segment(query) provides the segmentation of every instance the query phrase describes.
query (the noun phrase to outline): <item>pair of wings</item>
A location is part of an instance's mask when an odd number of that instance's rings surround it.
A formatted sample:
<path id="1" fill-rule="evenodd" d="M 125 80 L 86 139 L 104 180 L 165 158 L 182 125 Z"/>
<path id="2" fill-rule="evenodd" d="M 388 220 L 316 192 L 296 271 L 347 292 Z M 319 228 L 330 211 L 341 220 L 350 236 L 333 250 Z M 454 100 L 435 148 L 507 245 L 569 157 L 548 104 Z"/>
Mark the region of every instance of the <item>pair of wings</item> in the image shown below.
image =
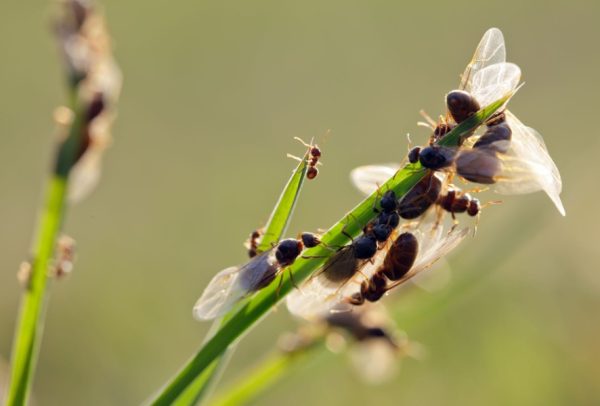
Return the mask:
<path id="1" fill-rule="evenodd" d="M 502 194 L 519 194 L 530 193 L 542 190 L 546 192 L 561 214 L 565 216 L 565 211 L 559 196 L 562 190 L 562 181 L 558 170 L 548 152 L 542 137 L 535 129 L 526 126 L 511 112 L 505 110 L 507 122 L 512 131 L 512 138 L 509 149 L 506 154 L 499 154 L 502 164 L 501 177 L 494 190 Z M 484 35 L 477 48 L 473 57 L 461 77 L 460 88 L 470 92 L 479 102 L 483 107 L 507 94 L 516 90 L 520 79 L 520 69 L 516 65 L 506 62 L 506 50 L 503 36 L 500 30 L 496 28 L 490 28 Z M 473 137 L 472 142 L 476 141 L 478 137 Z"/>
<path id="2" fill-rule="evenodd" d="M 460 229 L 456 228 L 446 231 L 443 226 L 433 227 L 429 224 L 413 222 L 401 225 L 396 229 L 384 247 L 380 249 L 372 259 L 372 262 L 366 261 L 357 271 L 354 276 L 344 283 L 336 284 L 327 281 L 323 274 L 318 272 L 313 276 L 298 289 L 290 293 L 287 297 L 287 308 L 293 314 L 310 320 L 325 317 L 330 311 L 349 311 L 353 308 L 347 301 L 353 294 L 359 292 L 361 283 L 371 277 L 381 266 L 392 242 L 396 236 L 403 232 L 412 232 L 418 240 L 418 254 L 413 266 L 403 278 L 388 284 L 388 290 L 400 285 L 433 265 L 441 258 L 457 247 L 469 232 L 468 228 Z"/>
<path id="3" fill-rule="evenodd" d="M 256 256 L 246 263 L 240 266 L 235 266 L 227 268 L 217 273 L 209 283 L 202 295 L 196 303 L 193 309 L 194 318 L 198 320 L 210 320 L 222 316 L 226 313 L 237 303 L 243 298 L 254 291 L 268 275 L 276 272 L 277 262 L 273 254 L 273 248 Z"/>

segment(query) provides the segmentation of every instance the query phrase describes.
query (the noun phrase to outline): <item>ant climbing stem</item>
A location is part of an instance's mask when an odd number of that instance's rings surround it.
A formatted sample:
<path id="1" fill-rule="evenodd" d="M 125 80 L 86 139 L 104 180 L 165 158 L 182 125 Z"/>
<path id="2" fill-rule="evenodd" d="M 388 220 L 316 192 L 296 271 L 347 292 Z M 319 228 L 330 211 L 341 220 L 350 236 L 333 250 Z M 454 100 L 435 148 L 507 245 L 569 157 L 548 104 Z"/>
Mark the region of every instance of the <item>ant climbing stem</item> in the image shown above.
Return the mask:
<path id="1" fill-rule="evenodd" d="M 314 138 L 312 138 L 310 143 L 306 143 L 305 141 L 298 137 L 293 138 L 303 145 L 308 148 L 308 156 L 307 160 L 308 166 L 306 173 L 306 177 L 310 180 L 316 178 L 319 172 L 316 165 L 323 165 L 319 160 L 322 155 L 322 152 L 318 145 L 314 143 Z M 302 159 L 290 154 L 287 154 L 288 157 L 302 162 Z"/>

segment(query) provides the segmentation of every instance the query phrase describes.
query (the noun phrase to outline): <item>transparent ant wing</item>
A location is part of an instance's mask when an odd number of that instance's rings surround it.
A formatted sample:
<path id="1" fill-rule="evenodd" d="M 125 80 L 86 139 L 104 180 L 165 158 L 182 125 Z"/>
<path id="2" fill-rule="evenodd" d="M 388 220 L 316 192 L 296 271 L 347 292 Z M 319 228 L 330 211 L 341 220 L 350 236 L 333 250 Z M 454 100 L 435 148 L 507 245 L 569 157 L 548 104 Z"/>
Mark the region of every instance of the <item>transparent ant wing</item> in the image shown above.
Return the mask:
<path id="1" fill-rule="evenodd" d="M 510 141 L 502 140 L 483 148 L 464 149 L 459 154 L 456 160 L 456 167 L 459 174 L 469 180 L 480 183 L 494 184 L 493 190 L 501 194 L 523 194 L 536 192 L 542 190 L 546 192 L 561 214 L 565 216 L 565 211 L 560 198 L 562 183 L 559 171 L 550 156 L 541 135 L 534 129 L 526 126 L 509 111 L 505 111 L 507 125 L 512 129 L 512 136 Z M 478 137 L 474 135 L 473 142 L 477 141 Z M 494 151 L 506 151 L 506 153 L 496 152 Z"/>
<path id="2" fill-rule="evenodd" d="M 445 258 L 441 258 L 431 267 L 429 272 L 423 272 L 416 275 L 411 280 L 412 283 L 427 292 L 432 293 L 437 292 L 447 287 L 452 279 L 452 270 L 448 262 Z"/>
<path id="3" fill-rule="evenodd" d="M 356 259 L 351 245 L 346 246 L 338 251 L 325 263 L 323 267 L 296 290 L 287 295 L 286 301 L 288 310 L 295 315 L 310 320 L 324 317 L 331 311 L 351 311 L 351 306 L 344 300 L 349 296 L 348 292 L 353 292 L 360 288 L 360 284 L 372 276 L 383 261 L 388 248 L 389 241 L 393 241 L 394 232 L 386 244 L 369 260 L 360 260 Z"/>
<path id="4" fill-rule="evenodd" d="M 351 171 L 350 175 L 351 181 L 356 188 L 365 195 L 369 195 L 376 191 L 380 185 L 384 184 L 388 180 L 398 171 L 400 165 L 394 164 L 387 164 L 383 165 L 369 165 L 357 167 Z"/>
<path id="5" fill-rule="evenodd" d="M 392 164 L 385 165 L 367 165 L 358 167 L 352 170 L 350 175 L 353 185 L 360 191 L 366 195 L 369 195 L 378 189 L 380 185 L 384 183 L 392 176 L 396 173 L 399 167 Z M 435 175 L 443 184 L 448 174 L 438 171 L 433 174 Z M 456 149 L 458 147 L 446 147 Z"/>
<path id="6" fill-rule="evenodd" d="M 468 91 L 472 94 L 479 103 L 482 108 L 514 91 L 518 87 L 521 75 L 521 71 L 519 67 L 512 63 L 500 63 L 488 66 L 480 70 L 474 75 Z"/>
<path id="7" fill-rule="evenodd" d="M 415 262 L 410 270 L 403 278 L 388 285 L 386 289 L 390 290 L 399 285 L 405 282 L 421 272 L 428 269 L 440 259 L 456 248 L 469 232 L 469 228 L 461 228 L 453 227 L 447 233 L 441 225 L 433 228 L 427 232 L 423 232 L 417 229 L 411 230 L 417 238 L 419 242 L 419 251 Z"/>
<path id="8" fill-rule="evenodd" d="M 209 283 L 203 293 L 194 306 L 193 311 L 194 317 L 198 320 L 210 320 L 223 315 L 233 307 L 236 303 L 247 295 L 260 289 L 273 279 L 277 273 L 278 269 L 276 261 L 272 254 L 272 249 L 255 257 L 245 264 L 241 266 L 236 266 L 227 268 L 217 273 Z"/>
<path id="9" fill-rule="evenodd" d="M 506 52 L 503 34 L 498 28 L 492 28 L 487 30 L 480 41 L 472 58 L 461 76 L 461 81 L 459 89 L 469 91 L 471 91 L 474 77 L 478 72 L 488 66 L 506 62 Z"/>
<path id="10" fill-rule="evenodd" d="M 193 311 L 194 318 L 198 320 L 211 320 L 224 314 L 239 300 L 245 295 L 238 283 L 240 267 L 234 266 L 225 269 L 216 274 L 210 282 L 194 306 Z"/>
<path id="11" fill-rule="evenodd" d="M 502 194 L 523 194 L 542 190 L 546 192 L 561 214 L 565 216 L 565 210 L 559 196 L 562 190 L 562 181 L 558 169 L 549 154 L 542 137 L 535 129 L 525 126 L 518 118 L 506 110 L 506 120 L 512 131 L 512 137 L 509 149 L 506 154 L 498 154 L 503 165 L 494 190 Z"/>

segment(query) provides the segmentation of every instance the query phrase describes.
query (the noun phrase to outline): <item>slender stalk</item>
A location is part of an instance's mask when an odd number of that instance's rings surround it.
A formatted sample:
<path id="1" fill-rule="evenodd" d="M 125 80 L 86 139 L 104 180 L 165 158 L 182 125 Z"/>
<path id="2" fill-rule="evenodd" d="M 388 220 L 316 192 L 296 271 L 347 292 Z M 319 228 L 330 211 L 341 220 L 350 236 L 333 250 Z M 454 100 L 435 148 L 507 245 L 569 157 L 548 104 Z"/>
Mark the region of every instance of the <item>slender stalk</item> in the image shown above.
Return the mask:
<path id="1" fill-rule="evenodd" d="M 43 209 L 39 222 L 32 260 L 31 272 L 25 291 L 21 300 L 18 325 L 15 334 L 11 359 L 11 374 L 6 405 L 22 405 L 27 403 L 35 369 L 43 330 L 45 313 L 46 291 L 48 286 L 49 268 L 55 249 L 58 236 L 63 223 L 65 211 L 68 186 L 68 175 L 76 160 L 76 155 L 81 139 L 84 123 L 84 116 L 83 109 L 79 107 L 75 93 L 75 89 L 71 89 L 71 102 L 75 116 L 71 125 L 66 140 L 61 143 L 57 152 L 54 170 L 48 181 Z"/>
<path id="2" fill-rule="evenodd" d="M 53 254 L 58 234 L 61 226 L 65 203 L 67 184 L 66 179 L 60 176 L 53 176 L 50 180 L 47 190 L 44 208 L 41 217 L 29 283 L 22 299 L 19 324 L 15 335 L 11 366 L 11 374 L 7 405 L 21 405 L 26 403 L 35 365 L 44 322 L 44 305 L 48 280 L 49 262 Z"/>

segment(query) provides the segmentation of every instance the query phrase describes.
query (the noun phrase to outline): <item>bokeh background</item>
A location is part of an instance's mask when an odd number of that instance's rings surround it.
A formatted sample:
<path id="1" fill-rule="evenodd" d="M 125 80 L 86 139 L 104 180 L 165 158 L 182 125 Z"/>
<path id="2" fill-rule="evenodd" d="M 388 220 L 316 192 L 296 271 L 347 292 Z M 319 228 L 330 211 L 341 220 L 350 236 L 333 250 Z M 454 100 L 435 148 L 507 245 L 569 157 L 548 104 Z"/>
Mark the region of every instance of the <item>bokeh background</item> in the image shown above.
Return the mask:
<path id="1" fill-rule="evenodd" d="M 600 64 L 597 2 L 427 2 L 287 1 L 105 1 L 104 5 L 125 79 L 113 147 L 107 154 L 101 185 L 89 199 L 69 211 L 65 230 L 78 242 L 78 258 L 73 276 L 52 286 L 42 351 L 33 394 L 40 405 L 120 405 L 140 403 L 168 379 L 199 346 L 209 325 L 193 321 L 190 308 L 216 270 L 245 260 L 242 242 L 250 231 L 264 223 L 294 163 L 284 155 L 304 151 L 291 137 L 318 137 L 324 152 L 321 176 L 305 188 L 289 233 L 329 226 L 361 198 L 348 182 L 348 172 L 359 164 L 400 161 L 406 150 L 406 132 L 421 144 L 428 133 L 415 125 L 422 108 L 435 115 L 443 111 L 443 94 L 457 85 L 460 74 L 485 29 L 498 25 L 505 33 L 509 60 L 521 65 L 526 85 L 510 104 L 520 118 L 541 132 L 563 176 L 566 218 L 561 217 L 544 194 L 505 198 L 502 206 L 486 209 L 477 234 L 450 257 L 454 279 L 437 294 L 408 288 L 391 303 L 407 321 L 408 336 L 426 346 L 429 355 L 424 361 L 405 361 L 395 380 L 376 388 L 362 384 L 343 356 L 323 355 L 301 366 L 255 401 L 256 405 L 354 405 L 365 404 L 555 405 L 600 403 L 600 268 L 597 160 L 600 152 L 596 122 Z M 3 2 L 0 15 L 0 358 L 8 360 L 20 291 L 15 275 L 19 263 L 27 257 L 53 145 L 51 111 L 65 99 L 60 62 L 49 28 L 52 8 L 47 2 Z M 222 382 L 232 381 L 271 348 L 279 334 L 297 325 L 282 307 L 248 335 L 238 349 Z"/>

